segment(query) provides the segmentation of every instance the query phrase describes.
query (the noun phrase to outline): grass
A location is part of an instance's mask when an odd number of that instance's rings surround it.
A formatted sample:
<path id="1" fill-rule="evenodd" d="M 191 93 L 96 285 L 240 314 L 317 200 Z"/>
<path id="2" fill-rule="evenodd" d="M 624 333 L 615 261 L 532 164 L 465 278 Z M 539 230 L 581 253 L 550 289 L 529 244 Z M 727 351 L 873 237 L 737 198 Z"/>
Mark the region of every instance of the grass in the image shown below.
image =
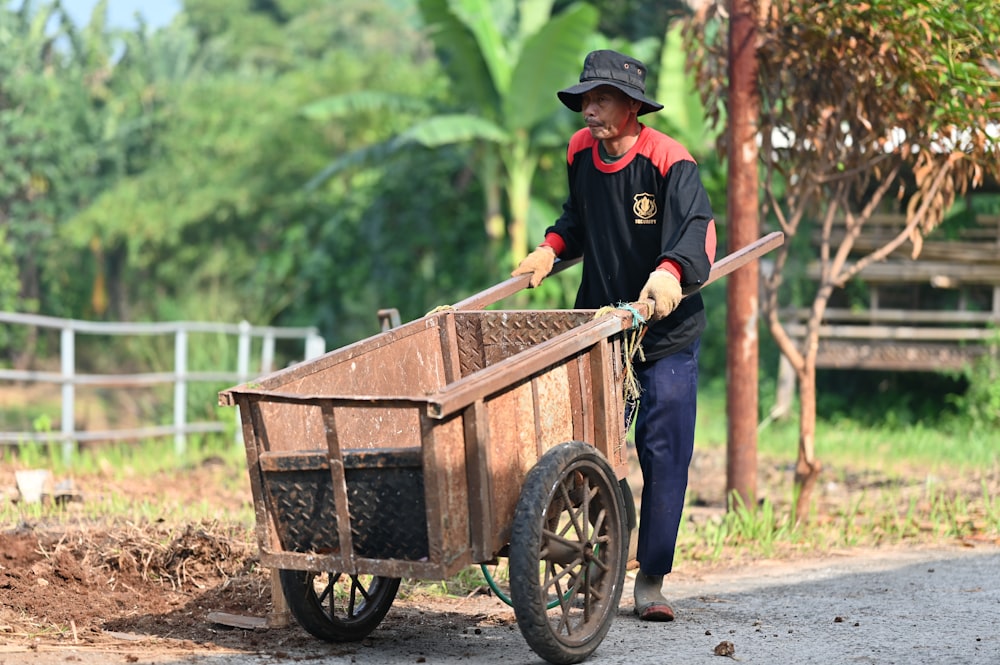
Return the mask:
<path id="1" fill-rule="evenodd" d="M 181 455 L 177 454 L 170 439 L 151 439 L 133 443 L 81 445 L 67 459 L 63 457 L 61 444 L 48 444 L 37 442 L 22 443 L 15 447 L 0 448 L 0 464 L 12 464 L 22 468 L 48 468 L 55 474 L 71 474 L 83 476 L 110 472 L 119 477 L 126 475 L 146 476 L 162 472 L 175 471 L 211 460 L 217 460 L 228 465 L 240 466 L 244 464 L 244 449 L 229 438 L 216 435 L 189 436 L 186 452 Z"/>
<path id="2" fill-rule="evenodd" d="M 799 435 L 797 412 L 788 420 L 771 422 L 757 432 L 759 495 L 766 497 L 753 508 L 731 499 L 727 510 L 693 511 L 690 506 L 679 537 L 678 558 L 682 561 L 707 561 L 796 555 L 843 548 L 923 543 L 988 542 L 1000 544 L 1000 434 L 953 425 L 934 427 L 918 422 L 899 422 L 890 412 L 878 423 L 868 425 L 842 415 L 816 423 L 816 457 L 824 466 L 808 518 L 797 524 L 793 521 L 794 492 L 792 470 L 797 454 Z M 696 450 L 722 455 L 726 446 L 725 387 L 716 384 L 700 394 Z"/>
<path id="3" fill-rule="evenodd" d="M 24 523 L 44 523 L 53 525 L 92 524 L 108 521 L 184 523 L 217 520 L 252 527 L 255 518 L 252 505 L 248 502 L 238 506 L 222 505 L 213 499 L 219 496 L 239 496 L 247 481 L 243 448 L 220 436 L 192 437 L 184 456 L 175 452 L 172 440 L 164 439 L 79 447 L 68 460 L 64 459 L 60 445 L 33 443 L 0 449 L 0 468 L 51 470 L 54 479 L 67 481 L 77 487 L 86 487 L 85 501 L 67 501 L 58 503 L 24 504 L 0 500 L 0 525 Z M 216 472 L 210 473 L 213 491 L 194 501 L 185 498 L 171 498 L 169 490 L 178 483 L 184 483 L 186 475 L 201 467 L 216 467 Z M 145 486 L 149 491 L 137 494 L 121 488 L 138 485 Z"/>
<path id="4" fill-rule="evenodd" d="M 819 459 L 833 459 L 840 463 L 878 469 L 894 468 L 901 465 L 922 467 L 931 470 L 940 467 L 959 470 L 1000 468 L 1000 435 L 994 430 L 966 428 L 957 425 L 935 427 L 919 423 L 899 422 L 889 411 L 881 423 L 865 424 L 847 417 L 837 416 L 832 419 L 818 419 L 816 430 L 816 454 Z M 696 446 L 725 446 L 727 430 L 724 386 L 714 384 L 699 394 L 699 416 Z M 795 410 L 788 419 L 771 422 L 758 431 L 757 443 L 759 454 L 764 457 L 795 459 L 799 440 L 798 414 Z M 762 399 L 762 408 L 767 406 Z"/>

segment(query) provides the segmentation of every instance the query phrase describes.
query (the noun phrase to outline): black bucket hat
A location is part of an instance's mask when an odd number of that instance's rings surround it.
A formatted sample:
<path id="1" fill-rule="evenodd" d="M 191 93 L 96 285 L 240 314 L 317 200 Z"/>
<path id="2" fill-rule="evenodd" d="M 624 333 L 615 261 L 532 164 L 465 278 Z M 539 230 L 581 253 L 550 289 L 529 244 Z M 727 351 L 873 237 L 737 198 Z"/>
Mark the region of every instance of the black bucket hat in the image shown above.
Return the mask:
<path id="1" fill-rule="evenodd" d="M 610 85 L 620 90 L 631 98 L 642 103 L 637 115 L 661 110 L 663 106 L 645 96 L 645 87 L 646 67 L 641 61 L 612 50 L 595 50 L 586 56 L 578 84 L 560 91 L 557 94 L 562 103 L 574 112 L 580 112 L 582 107 L 581 95 L 602 85 Z"/>

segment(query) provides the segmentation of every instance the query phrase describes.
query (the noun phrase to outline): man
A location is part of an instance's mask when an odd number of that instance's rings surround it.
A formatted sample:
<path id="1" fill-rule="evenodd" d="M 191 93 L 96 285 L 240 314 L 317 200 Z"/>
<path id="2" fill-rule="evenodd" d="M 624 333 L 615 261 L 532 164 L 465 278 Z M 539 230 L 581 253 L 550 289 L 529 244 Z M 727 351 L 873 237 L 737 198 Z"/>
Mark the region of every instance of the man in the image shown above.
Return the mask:
<path id="1" fill-rule="evenodd" d="M 634 366 L 641 390 L 635 425 L 635 443 L 643 477 L 637 556 L 640 567 L 634 588 L 635 611 L 641 620 L 672 621 L 675 613 L 662 594 L 663 578 L 672 568 L 694 440 L 700 336 L 707 322 L 702 297 L 696 292 L 684 299 L 685 287 L 693 291 L 707 279 L 715 257 L 716 235 L 713 213 L 696 164 L 686 149 L 673 139 L 639 122 L 638 116 L 664 108 L 645 96 L 646 68 L 642 62 L 612 50 L 598 50 L 587 55 L 578 84 L 556 93 L 569 109 L 581 113 L 587 126 L 573 134 L 567 152 L 569 192 L 559 219 L 546 232 L 545 241 L 519 264 L 512 274 L 531 274 L 530 285 L 535 288 L 550 271 L 556 258 L 585 257 L 575 307 L 593 309 L 625 302 L 653 300 L 654 306 L 642 344 L 645 359 Z"/>

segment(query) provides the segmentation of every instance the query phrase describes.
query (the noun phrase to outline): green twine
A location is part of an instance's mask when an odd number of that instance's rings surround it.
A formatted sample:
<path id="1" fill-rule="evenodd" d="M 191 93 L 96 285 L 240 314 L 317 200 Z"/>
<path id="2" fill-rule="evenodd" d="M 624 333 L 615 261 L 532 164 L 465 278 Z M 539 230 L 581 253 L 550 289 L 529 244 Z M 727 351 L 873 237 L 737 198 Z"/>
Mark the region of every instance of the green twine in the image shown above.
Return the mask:
<path id="1" fill-rule="evenodd" d="M 646 320 L 632 304 L 625 302 L 619 302 L 616 306 L 616 308 L 628 311 L 632 314 L 632 329 L 636 329 L 646 323 Z"/>

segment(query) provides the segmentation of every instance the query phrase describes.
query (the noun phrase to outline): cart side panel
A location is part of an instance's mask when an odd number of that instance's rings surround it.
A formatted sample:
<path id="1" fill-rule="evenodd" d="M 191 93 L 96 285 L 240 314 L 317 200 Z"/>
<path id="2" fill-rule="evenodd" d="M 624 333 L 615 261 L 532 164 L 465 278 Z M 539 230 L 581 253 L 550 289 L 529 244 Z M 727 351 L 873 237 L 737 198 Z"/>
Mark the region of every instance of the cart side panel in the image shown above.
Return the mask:
<path id="1" fill-rule="evenodd" d="M 423 444 L 415 448 L 363 450 L 343 450 L 345 477 L 350 516 L 352 553 L 341 552 L 336 523 L 328 528 L 316 529 L 314 520 L 304 521 L 302 511 L 290 502 L 281 503 L 268 495 L 281 535 L 279 552 L 268 552 L 262 559 L 269 566 L 310 570 L 333 570 L 425 579 L 446 579 L 472 563 L 469 536 L 468 491 L 462 416 L 441 420 L 418 416 L 418 438 Z M 288 460 L 269 460 L 265 466 L 277 472 L 277 465 L 294 459 L 295 468 L 282 480 L 314 483 L 306 488 L 313 504 L 325 501 L 323 520 L 338 520 L 341 512 L 330 503 L 333 493 L 328 487 L 334 474 L 322 472 L 334 458 L 302 452 L 281 454 Z M 264 473 L 266 490 L 269 482 L 281 480 L 275 473 Z M 335 410 L 336 427 L 340 430 L 340 412 Z M 323 532 L 325 540 L 318 542 L 316 532 Z"/>
<path id="2" fill-rule="evenodd" d="M 578 365 L 574 360 L 554 367 L 536 378 L 534 382 L 538 446 L 537 457 L 553 446 L 575 439 L 575 422 L 580 420 L 579 410 L 582 405 L 580 392 L 581 388 L 576 370 Z"/>
<path id="3" fill-rule="evenodd" d="M 419 415 L 415 409 L 400 409 L 365 405 L 356 407 L 339 405 L 335 410 L 338 436 L 341 446 L 346 449 L 367 449 L 417 447 L 421 446 Z M 300 451 L 321 450 L 327 448 L 325 428 L 321 412 L 318 408 L 263 401 L 259 403 L 260 413 L 260 441 L 264 451 Z"/>
<path id="4" fill-rule="evenodd" d="M 474 553 L 479 561 L 490 560 L 509 540 L 513 517 L 524 478 L 545 451 L 557 445 L 579 438 L 581 433 L 587 431 L 585 420 L 591 409 L 582 409 L 591 396 L 589 377 L 581 377 L 579 358 L 570 356 L 527 381 L 517 384 L 485 401 L 485 432 L 480 424 L 475 431 L 480 448 L 469 451 L 470 470 L 476 470 L 472 482 L 483 483 L 485 487 L 470 486 L 470 513 L 479 518 L 473 522 L 484 526 L 480 529 L 473 528 Z"/>
<path id="5" fill-rule="evenodd" d="M 361 407 L 339 407 L 335 410 L 338 436 L 341 447 L 354 450 L 407 447 L 417 447 L 421 446 L 420 431 L 420 416 L 416 409 L 399 409 L 376 405 Z"/>
<path id="6" fill-rule="evenodd" d="M 297 394 L 370 394 L 370 374 L 386 376 L 386 370 L 405 377 L 405 382 L 396 386 L 389 386 L 391 395 L 399 395 L 399 386 L 410 386 L 411 379 L 415 382 L 435 374 L 420 366 L 428 360 L 440 359 L 440 352 L 434 351 L 428 356 L 417 351 L 433 346 L 441 320 L 437 315 L 416 320 L 393 329 L 259 377 L 250 383 L 257 390 Z M 220 392 L 220 403 L 233 405 L 235 396 L 228 390 Z M 436 386 L 441 385 L 439 381 L 430 381 Z M 394 363 L 387 363 L 385 359 L 393 359 Z M 342 385 L 346 392 L 337 387 Z"/>
<path id="7" fill-rule="evenodd" d="M 509 530 L 524 477 L 536 462 L 539 456 L 539 444 L 536 434 L 534 381 L 516 385 L 485 402 L 490 449 L 484 462 L 490 465 L 484 475 L 489 479 L 489 506 L 481 508 L 486 511 L 482 518 L 487 525 L 487 535 L 493 539 L 488 545 L 494 554 L 510 538 Z"/>
<path id="8" fill-rule="evenodd" d="M 320 409 L 306 405 L 294 405 L 261 400 L 255 402 L 256 411 L 254 421 L 256 433 L 256 441 L 260 452 L 267 451 L 326 450 L 326 444 L 322 414 Z"/>
<path id="9" fill-rule="evenodd" d="M 624 478 L 628 471 L 626 438 L 627 434 L 624 418 L 624 403 L 623 384 L 625 373 L 620 336 L 604 340 L 589 353 L 591 378 L 593 390 L 593 420 L 594 433 L 592 442 L 607 458 L 619 478 Z"/>
<path id="10" fill-rule="evenodd" d="M 469 491 L 466 470 L 465 428 L 462 416 L 457 415 L 441 421 L 424 416 L 422 422 L 424 480 L 426 496 L 426 522 L 429 542 L 429 561 L 437 565 L 434 576 L 443 579 L 472 563 L 470 541 Z"/>
<path id="11" fill-rule="evenodd" d="M 379 396 L 422 395 L 432 393 L 444 387 L 448 381 L 438 325 L 440 321 L 440 316 L 422 328 L 409 328 L 411 333 L 394 339 L 391 343 L 372 347 L 348 347 L 351 352 L 338 357 L 336 352 L 322 359 L 322 369 L 316 372 L 288 375 L 289 383 L 274 386 L 268 385 L 268 389 L 286 393 L 306 395 L 362 395 Z"/>
<path id="12" fill-rule="evenodd" d="M 259 401 L 250 399 L 245 393 L 237 396 L 250 483 L 255 512 L 256 534 L 259 549 L 263 552 L 279 547 L 276 535 L 276 526 L 273 513 L 268 511 L 264 498 L 264 489 L 263 480 L 259 467 L 259 456 L 265 445 L 263 441 L 264 431 L 257 426 L 261 421 L 259 414 Z"/>
<path id="13" fill-rule="evenodd" d="M 516 385 L 485 401 L 489 434 L 477 433 L 479 441 L 489 444 L 488 453 L 469 451 L 470 464 L 479 464 L 478 477 L 488 484 L 486 492 L 474 488 L 470 495 L 470 514 L 487 525 L 481 530 L 473 529 L 473 549 L 478 561 L 490 560 L 509 539 L 513 516 L 524 478 L 545 451 L 566 441 L 581 440 L 593 445 L 606 456 L 621 479 L 628 473 L 626 434 L 623 413 L 622 380 L 624 373 L 619 340 L 611 339 L 601 341 L 580 354 L 566 358 L 533 377 L 529 383 Z"/>
<path id="14" fill-rule="evenodd" d="M 357 558 L 427 562 L 430 554 L 423 458 L 421 449 L 419 405 L 388 400 L 377 404 L 363 403 L 345 406 L 343 400 L 311 398 L 301 403 L 255 395 L 241 411 L 248 436 L 248 463 L 258 523 L 258 539 L 262 551 L 282 555 L 284 567 L 309 569 L 318 553 L 338 562 L 336 570 L 353 571 Z M 349 447 L 342 434 L 364 422 L 370 423 L 388 412 L 396 412 L 395 421 L 413 423 L 406 435 L 383 441 L 394 445 Z"/>
<path id="15" fill-rule="evenodd" d="M 421 451 L 417 448 L 373 451 L 347 451 L 342 467 L 346 490 L 343 494 L 349 509 L 340 511 L 336 483 L 335 462 L 324 453 L 269 453 L 260 459 L 267 504 L 275 517 L 276 551 L 304 554 L 325 554 L 337 557 L 338 571 L 353 571 L 357 557 L 407 561 L 427 561 L 429 554 Z M 349 513 L 349 535 L 340 527 L 340 519 Z M 345 550 L 349 539 L 351 551 Z"/>

